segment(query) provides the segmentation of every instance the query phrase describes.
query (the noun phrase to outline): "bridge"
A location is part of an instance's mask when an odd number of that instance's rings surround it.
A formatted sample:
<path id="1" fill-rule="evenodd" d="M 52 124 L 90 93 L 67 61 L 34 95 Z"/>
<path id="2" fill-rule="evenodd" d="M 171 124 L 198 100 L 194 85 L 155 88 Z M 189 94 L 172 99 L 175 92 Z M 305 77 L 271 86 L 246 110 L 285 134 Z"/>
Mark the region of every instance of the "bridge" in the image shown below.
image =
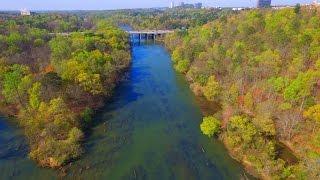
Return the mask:
<path id="1" fill-rule="evenodd" d="M 175 33 L 174 32 L 173 30 L 144 30 L 140 31 L 125 31 L 130 34 L 131 37 L 135 37 L 134 36 L 138 35 L 139 39 L 140 40 L 144 38 L 148 40 L 150 38 L 155 40 L 158 36 L 161 37 L 162 37 L 167 34 L 171 33 Z"/>
<path id="2" fill-rule="evenodd" d="M 167 34 L 171 33 L 175 33 L 174 32 L 173 30 L 144 30 L 140 31 L 126 31 L 129 35 L 130 33 L 130 36 L 133 40 L 133 37 L 138 35 L 140 41 L 141 40 L 144 38 L 148 40 L 149 38 L 155 40 L 156 40 L 157 37 L 162 37 Z M 50 36 L 58 36 L 56 35 L 65 36 L 70 36 L 73 32 L 60 32 L 56 33 L 49 33 Z M 84 34 L 89 32 L 77 32 L 75 33 L 79 33 Z"/>

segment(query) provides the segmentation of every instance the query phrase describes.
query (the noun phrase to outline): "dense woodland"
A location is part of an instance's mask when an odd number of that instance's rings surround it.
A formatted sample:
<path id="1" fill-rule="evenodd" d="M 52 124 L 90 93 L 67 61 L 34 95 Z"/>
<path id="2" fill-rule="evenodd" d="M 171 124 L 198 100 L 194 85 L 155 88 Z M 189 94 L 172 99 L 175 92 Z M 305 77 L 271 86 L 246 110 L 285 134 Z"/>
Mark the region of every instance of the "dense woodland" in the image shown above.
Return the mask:
<path id="1" fill-rule="evenodd" d="M 33 16 L 22 17 L 12 16 L 0 16 L 0 107 L 2 113 L 16 117 L 20 125 L 25 129 L 25 133 L 30 145 L 30 157 L 38 162 L 41 166 L 50 167 L 58 167 L 79 157 L 83 151 L 81 144 L 83 140 L 85 130 L 91 126 L 91 117 L 94 110 L 102 106 L 104 97 L 110 96 L 115 85 L 120 80 L 120 76 L 129 65 L 131 60 L 129 48 L 128 37 L 126 33 L 103 20 L 83 18 L 79 16 L 51 14 L 42 14 Z M 74 32 L 67 34 L 61 34 L 57 32 Z"/>
<path id="2" fill-rule="evenodd" d="M 265 179 L 320 179 L 320 173 L 320 69 L 320 10 L 315 7 L 297 7 L 278 10 L 250 10 L 227 16 L 223 16 L 216 20 L 199 27 L 195 27 L 185 31 L 179 31 L 166 37 L 165 44 L 172 53 L 174 68 L 178 71 L 185 74 L 190 83 L 190 87 L 196 95 L 203 96 L 209 101 L 218 102 L 221 106 L 221 111 L 204 118 L 200 127 L 203 133 L 211 137 L 218 134 L 234 157 L 243 163 L 254 174 Z M 286 145 L 298 159 L 294 160 L 282 157 L 280 147 Z"/>
<path id="3" fill-rule="evenodd" d="M 176 9 L 157 10 L 153 9 L 123 10 L 111 11 L 108 13 L 95 13 L 95 17 L 106 18 L 112 21 L 116 24 L 126 24 L 132 27 L 137 30 L 140 29 L 144 30 L 145 29 L 187 29 L 190 27 L 194 27 L 206 24 L 208 22 L 223 16 L 233 13 L 230 9 L 218 10 L 220 9 L 194 9 L 174 8 Z"/>

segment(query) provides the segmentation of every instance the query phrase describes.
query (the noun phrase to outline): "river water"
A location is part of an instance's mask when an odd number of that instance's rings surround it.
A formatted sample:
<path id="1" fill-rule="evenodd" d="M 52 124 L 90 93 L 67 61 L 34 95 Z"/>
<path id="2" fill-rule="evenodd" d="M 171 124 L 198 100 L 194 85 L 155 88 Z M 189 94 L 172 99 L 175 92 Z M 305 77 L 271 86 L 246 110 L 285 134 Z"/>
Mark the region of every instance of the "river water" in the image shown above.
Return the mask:
<path id="1" fill-rule="evenodd" d="M 239 179 L 246 176 L 242 166 L 230 157 L 222 143 L 213 138 L 210 139 L 201 134 L 199 126 L 203 117 L 197 101 L 190 90 L 183 76 L 173 70 L 169 54 L 161 44 L 149 43 L 134 43 L 132 50 L 132 66 L 128 73 L 128 78 L 118 86 L 112 99 L 107 102 L 105 107 L 100 110 L 95 116 L 95 124 L 84 145 L 87 152 L 79 159 L 66 167 L 65 179 L 157 179 L 161 180 L 168 179 Z M 20 130 L 13 124 L 9 124 L 7 119 L 0 118 L 0 179 L 56 179 L 61 177 L 61 171 L 50 170 L 37 167 L 34 162 L 27 158 L 28 148 Z"/>

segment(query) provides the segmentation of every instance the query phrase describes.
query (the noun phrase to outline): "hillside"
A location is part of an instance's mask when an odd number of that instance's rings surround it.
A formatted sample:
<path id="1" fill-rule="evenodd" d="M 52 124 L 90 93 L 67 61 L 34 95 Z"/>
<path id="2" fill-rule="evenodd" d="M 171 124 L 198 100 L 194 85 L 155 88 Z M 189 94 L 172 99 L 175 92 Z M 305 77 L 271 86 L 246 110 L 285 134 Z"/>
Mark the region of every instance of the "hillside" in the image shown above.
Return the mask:
<path id="1" fill-rule="evenodd" d="M 209 101 L 218 102 L 221 106 L 222 110 L 209 117 L 205 118 L 201 128 L 204 133 L 210 136 L 220 131 L 220 136 L 232 155 L 246 166 L 256 176 L 266 179 L 284 179 L 288 178 L 301 179 L 316 179 L 320 177 L 320 90 L 320 10 L 313 7 L 298 7 L 279 10 L 255 10 L 243 11 L 239 14 L 223 16 L 216 20 L 199 27 L 191 28 L 185 31 L 179 31 L 172 35 L 166 37 L 165 44 L 172 53 L 175 70 L 185 74 L 190 83 L 190 87 L 196 95 L 203 96 Z M 290 158 L 285 158 L 292 153 L 294 156 Z M 221 130 L 216 129 L 221 124 Z M 288 150 L 283 153 L 283 147 Z"/>

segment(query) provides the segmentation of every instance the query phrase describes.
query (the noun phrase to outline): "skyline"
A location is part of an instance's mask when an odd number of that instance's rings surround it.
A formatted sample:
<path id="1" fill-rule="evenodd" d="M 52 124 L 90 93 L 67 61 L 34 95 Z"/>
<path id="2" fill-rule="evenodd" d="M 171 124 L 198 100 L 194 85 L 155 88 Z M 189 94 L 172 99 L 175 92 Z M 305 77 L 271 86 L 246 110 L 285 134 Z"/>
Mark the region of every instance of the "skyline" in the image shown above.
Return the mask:
<path id="1" fill-rule="evenodd" d="M 47 2 L 38 2 L 38 0 L 25 0 L 22 2 L 19 0 L 12 0 L 10 1 L 0 0 L 0 10 L 18 10 L 25 9 L 34 10 L 102 10 L 123 9 L 146 8 L 165 7 L 169 7 L 172 0 L 155 0 L 151 1 L 143 0 L 137 0 L 133 1 L 125 2 L 125 0 L 108 0 L 110 1 L 102 0 L 90 0 L 92 1 L 84 0 L 67 0 L 69 1 L 59 0 Z M 183 1 L 183 2 L 190 3 L 202 2 L 204 6 L 217 7 L 255 7 L 258 0 L 214 0 L 216 1 L 208 0 L 174 0 L 175 5 L 176 5 Z M 312 3 L 313 0 L 273 0 L 271 5 L 293 5 L 299 3 L 303 4 Z"/>

